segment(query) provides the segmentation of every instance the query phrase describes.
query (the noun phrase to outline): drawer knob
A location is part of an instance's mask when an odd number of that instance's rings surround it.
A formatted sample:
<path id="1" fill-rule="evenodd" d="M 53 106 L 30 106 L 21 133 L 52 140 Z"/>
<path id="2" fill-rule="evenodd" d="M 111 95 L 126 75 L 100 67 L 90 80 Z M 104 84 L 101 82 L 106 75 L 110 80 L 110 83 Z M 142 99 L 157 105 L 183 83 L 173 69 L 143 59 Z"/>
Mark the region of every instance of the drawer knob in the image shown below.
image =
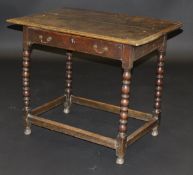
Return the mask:
<path id="1" fill-rule="evenodd" d="M 95 51 L 95 52 L 99 54 L 103 54 L 103 53 L 108 51 L 108 47 L 106 46 L 105 46 L 101 48 L 100 49 L 96 43 L 95 45 L 94 43 L 93 48 Z"/>
<path id="2" fill-rule="evenodd" d="M 45 41 L 43 35 L 39 35 L 40 42 L 44 44 L 49 43 L 51 40 L 52 42 L 52 37 L 50 36 L 47 37 Z"/>
<path id="3" fill-rule="evenodd" d="M 72 38 L 70 39 L 72 44 L 75 44 L 75 40 L 76 39 Z"/>

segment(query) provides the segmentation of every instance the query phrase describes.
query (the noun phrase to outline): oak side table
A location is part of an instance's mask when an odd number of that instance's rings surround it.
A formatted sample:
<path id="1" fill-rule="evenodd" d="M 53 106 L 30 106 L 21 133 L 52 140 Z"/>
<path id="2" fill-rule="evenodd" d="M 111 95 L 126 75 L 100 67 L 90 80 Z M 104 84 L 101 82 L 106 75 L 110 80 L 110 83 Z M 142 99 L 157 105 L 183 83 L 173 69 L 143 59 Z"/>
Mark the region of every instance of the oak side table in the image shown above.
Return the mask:
<path id="1" fill-rule="evenodd" d="M 23 69 L 22 73 L 23 83 L 23 90 L 25 135 L 31 135 L 31 124 L 35 125 L 76 137 L 82 139 L 111 148 L 116 150 L 116 164 L 124 164 L 124 158 L 127 147 L 145 134 L 149 132 L 154 136 L 158 136 L 158 129 L 161 111 L 161 100 L 164 70 L 164 66 L 167 38 L 167 34 L 182 27 L 182 23 L 143 17 L 133 16 L 129 16 L 125 14 L 101 12 L 79 9 L 64 8 L 57 10 L 18 18 L 8 19 L 7 22 L 23 26 Z M 123 70 L 120 106 L 117 106 L 76 96 L 72 94 L 72 51 L 87 53 L 103 57 L 119 60 L 121 61 Z M 67 50 L 66 63 L 66 69 L 65 94 L 34 109 L 30 109 L 30 56 L 33 44 L 37 44 L 60 48 Z M 88 131 L 37 116 L 62 104 L 64 105 L 64 113 L 68 115 L 72 103 L 110 112 L 115 113 L 119 115 L 119 123 L 117 136 L 114 138 L 107 137 L 93 132 Z M 155 50 L 158 51 L 158 57 L 156 81 L 154 107 L 153 113 L 147 113 L 135 110 L 129 108 L 129 102 L 131 78 L 131 70 L 135 61 Z M 129 117 L 144 121 L 145 123 L 139 128 L 129 135 L 127 135 L 127 125 Z"/>

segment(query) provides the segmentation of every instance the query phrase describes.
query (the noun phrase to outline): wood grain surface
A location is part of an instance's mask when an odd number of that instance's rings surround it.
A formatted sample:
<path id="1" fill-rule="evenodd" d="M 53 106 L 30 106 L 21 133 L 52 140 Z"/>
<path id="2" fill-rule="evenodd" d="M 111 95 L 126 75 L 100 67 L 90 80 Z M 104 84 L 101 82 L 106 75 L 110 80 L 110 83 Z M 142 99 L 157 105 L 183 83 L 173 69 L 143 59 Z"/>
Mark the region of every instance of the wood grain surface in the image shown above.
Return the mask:
<path id="1" fill-rule="evenodd" d="M 147 17 L 131 16 L 126 15 L 128 14 L 114 13 L 94 11 L 81 9 L 62 8 L 57 10 L 18 18 L 8 19 L 7 22 L 15 24 L 44 29 L 57 32 L 66 33 L 83 36 L 93 38 L 101 39 L 115 42 L 137 46 L 145 44 L 150 42 L 170 32 L 182 27 L 182 24 L 179 22 L 174 22 L 166 20 L 155 19 Z"/>

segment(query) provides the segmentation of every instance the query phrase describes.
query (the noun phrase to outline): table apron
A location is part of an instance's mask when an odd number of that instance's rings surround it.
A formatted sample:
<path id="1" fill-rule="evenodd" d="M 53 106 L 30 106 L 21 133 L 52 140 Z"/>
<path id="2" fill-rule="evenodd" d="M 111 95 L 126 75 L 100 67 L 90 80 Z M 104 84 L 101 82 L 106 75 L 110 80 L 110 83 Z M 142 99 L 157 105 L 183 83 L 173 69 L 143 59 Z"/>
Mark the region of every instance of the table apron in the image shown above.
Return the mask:
<path id="1" fill-rule="evenodd" d="M 122 58 L 122 54 L 123 46 L 122 44 L 108 41 L 91 38 L 63 33 L 54 32 L 40 29 L 32 28 L 28 28 L 28 39 L 31 44 L 38 44 L 43 45 L 60 48 L 68 50 L 80 52 L 105 57 L 121 60 Z"/>
<path id="2" fill-rule="evenodd" d="M 157 50 L 163 45 L 164 41 L 164 36 L 161 37 L 151 42 L 140 46 L 134 47 L 132 48 L 134 48 L 134 52 L 133 61 L 135 61 L 139 59 L 144 56 L 145 56 L 150 53 L 154 51 L 155 50 Z"/>

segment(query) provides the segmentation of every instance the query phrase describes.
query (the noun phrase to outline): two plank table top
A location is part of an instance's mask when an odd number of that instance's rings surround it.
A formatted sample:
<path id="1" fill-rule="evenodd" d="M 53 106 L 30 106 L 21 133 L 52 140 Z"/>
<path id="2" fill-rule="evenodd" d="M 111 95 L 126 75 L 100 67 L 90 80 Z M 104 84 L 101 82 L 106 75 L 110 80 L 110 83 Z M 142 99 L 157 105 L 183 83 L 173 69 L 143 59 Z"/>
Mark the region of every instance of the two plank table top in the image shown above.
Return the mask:
<path id="1" fill-rule="evenodd" d="M 124 164 L 124 158 L 127 146 L 134 142 L 146 133 L 151 132 L 153 136 L 157 136 L 161 110 L 161 99 L 163 82 L 165 57 L 167 38 L 167 34 L 182 27 L 182 23 L 150 18 L 149 17 L 129 16 L 127 14 L 103 12 L 80 9 L 64 8 L 57 10 L 18 18 L 8 19 L 7 22 L 24 26 L 23 27 L 23 73 L 22 71 L 23 85 L 24 117 L 25 128 L 24 132 L 27 136 L 31 134 L 31 124 L 35 125 L 66 134 L 108 147 L 116 150 L 116 164 Z M 121 99 L 120 106 L 117 106 L 101 102 L 76 96 L 72 94 L 72 51 L 81 52 L 119 60 L 122 62 L 123 74 L 122 78 Z M 37 44 L 60 48 L 67 50 L 66 57 L 66 71 L 65 90 L 64 95 L 46 103 L 34 109 L 30 109 L 30 56 L 33 44 Z M 73 103 L 118 114 L 119 120 L 118 132 L 115 139 L 98 134 L 68 125 L 57 122 L 40 117 L 38 115 L 62 104 L 64 105 L 64 113 L 68 114 Z M 148 113 L 135 110 L 129 108 L 129 102 L 131 78 L 131 71 L 134 61 L 153 51 L 158 51 L 158 57 L 154 105 L 154 109 L 152 113 Z M 141 120 L 146 123 L 129 135 L 127 135 L 127 125 L 129 117 Z"/>

